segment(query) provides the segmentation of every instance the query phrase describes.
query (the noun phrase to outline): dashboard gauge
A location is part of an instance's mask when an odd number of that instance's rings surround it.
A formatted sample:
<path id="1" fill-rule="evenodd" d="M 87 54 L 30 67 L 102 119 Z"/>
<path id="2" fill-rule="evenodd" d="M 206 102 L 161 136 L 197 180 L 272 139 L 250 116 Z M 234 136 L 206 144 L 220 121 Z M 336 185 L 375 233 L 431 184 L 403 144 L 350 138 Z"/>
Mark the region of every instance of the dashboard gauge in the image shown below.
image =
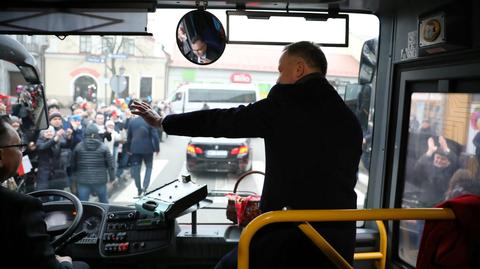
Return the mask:
<path id="1" fill-rule="evenodd" d="M 100 224 L 100 220 L 99 218 L 95 216 L 91 216 L 84 221 L 83 226 L 84 230 L 88 233 L 95 233 L 98 231 Z"/>

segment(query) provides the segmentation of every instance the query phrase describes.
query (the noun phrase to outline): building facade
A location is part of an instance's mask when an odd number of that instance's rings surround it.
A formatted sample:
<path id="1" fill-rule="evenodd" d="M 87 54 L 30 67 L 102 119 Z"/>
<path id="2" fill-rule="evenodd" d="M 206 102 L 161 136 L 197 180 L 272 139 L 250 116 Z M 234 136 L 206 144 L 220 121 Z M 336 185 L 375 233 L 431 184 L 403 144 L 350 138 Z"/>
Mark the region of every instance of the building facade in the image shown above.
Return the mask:
<path id="1" fill-rule="evenodd" d="M 99 104 L 109 104 L 115 97 L 124 98 L 163 99 L 164 92 L 166 67 L 167 61 L 164 53 L 156 49 L 158 45 L 152 37 L 87 36 L 70 36 L 62 40 L 55 37 L 49 37 L 49 47 L 45 53 L 45 86 L 48 97 L 56 99 L 64 105 L 68 105 L 81 98 Z"/>

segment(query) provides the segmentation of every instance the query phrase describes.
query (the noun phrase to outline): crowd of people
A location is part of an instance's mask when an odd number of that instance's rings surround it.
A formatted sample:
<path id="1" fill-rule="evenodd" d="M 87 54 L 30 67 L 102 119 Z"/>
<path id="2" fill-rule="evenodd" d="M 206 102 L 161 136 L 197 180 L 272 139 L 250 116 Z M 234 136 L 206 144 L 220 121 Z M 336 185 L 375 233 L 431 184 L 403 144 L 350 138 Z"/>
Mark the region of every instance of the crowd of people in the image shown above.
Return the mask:
<path id="1" fill-rule="evenodd" d="M 432 207 L 445 200 L 464 194 L 473 194 L 480 195 L 479 164 L 476 158 L 473 158 L 474 165 L 469 165 L 468 156 L 462 153 L 464 146 L 436 132 L 431 120 L 425 118 L 420 124 L 415 117 L 411 117 L 409 129 L 410 133 L 409 137 L 405 175 L 406 175 L 406 181 L 414 186 L 414 199 L 418 207 Z M 406 192 L 411 191 L 411 189 L 407 189 Z"/>
<path id="2" fill-rule="evenodd" d="M 142 118 L 132 115 L 124 99 L 116 100 L 109 106 L 99 106 L 80 98 L 69 108 L 64 109 L 58 101 L 51 98 L 48 102 L 48 117 L 49 125 L 47 129 L 32 133 L 22 128 L 22 119 L 15 116 L 10 116 L 10 123 L 20 136 L 22 143 L 26 145 L 24 155 L 28 156 L 27 160 L 32 166 L 31 172 L 8 180 L 3 184 L 9 184 L 9 188 L 19 188 L 26 193 L 36 190 L 53 189 L 67 190 L 78 196 L 80 200 L 87 201 L 97 196 L 99 202 L 108 203 L 110 197 L 114 191 L 124 187 L 129 180 L 134 179 L 138 189 L 138 196 L 146 191 L 149 185 L 152 167 L 153 153 L 159 153 L 163 134 L 162 129 L 154 129 L 144 122 Z M 168 103 L 160 101 L 153 105 L 157 112 L 163 115 L 171 113 Z M 146 169 L 145 177 L 141 185 L 140 175 L 141 160 L 145 161 Z"/>

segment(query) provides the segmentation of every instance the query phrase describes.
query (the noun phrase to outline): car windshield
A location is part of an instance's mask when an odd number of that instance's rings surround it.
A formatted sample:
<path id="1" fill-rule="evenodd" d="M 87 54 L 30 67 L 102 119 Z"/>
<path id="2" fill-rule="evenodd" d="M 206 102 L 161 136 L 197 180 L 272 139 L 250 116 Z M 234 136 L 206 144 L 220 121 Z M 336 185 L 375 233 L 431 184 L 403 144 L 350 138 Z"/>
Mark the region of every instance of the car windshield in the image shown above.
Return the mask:
<path id="1" fill-rule="evenodd" d="M 284 47 L 280 46 L 227 44 L 222 57 L 212 64 L 199 66 L 192 63 L 181 54 L 175 38 L 178 23 L 187 10 L 160 10 L 148 16 L 148 30 L 153 36 L 118 36 L 74 35 L 63 37 L 36 35 L 13 35 L 36 59 L 45 88 L 49 110 L 49 122 L 52 127 L 39 133 L 36 139 L 32 139 L 24 166 L 31 167 L 31 171 L 18 177 L 19 191 L 26 192 L 44 188 L 61 188 L 80 195 L 85 191 L 77 186 L 75 180 L 85 182 L 110 175 L 105 169 L 95 172 L 95 177 L 72 177 L 69 171 L 75 151 L 87 151 L 97 149 L 103 143 L 111 154 L 115 180 L 114 184 L 108 184 L 106 196 L 100 189 L 91 191 L 86 199 L 92 201 L 105 201 L 110 204 L 131 205 L 145 192 L 162 186 L 185 175 L 191 175 L 192 180 L 200 185 L 206 184 L 210 195 L 210 210 L 198 213 L 198 222 L 203 223 L 229 223 L 225 215 L 227 200 L 225 193 L 231 192 L 239 175 L 248 170 L 265 171 L 265 159 L 264 142 L 262 138 L 240 139 L 217 139 L 209 138 L 193 140 L 189 137 L 167 135 L 162 129 L 149 129 L 136 122 L 128 108 L 131 99 L 141 99 L 151 103 L 155 110 L 164 116 L 173 113 L 180 113 L 189 101 L 202 103 L 194 109 L 217 108 L 219 103 L 230 103 L 229 106 L 250 103 L 266 98 L 270 90 L 276 83 L 278 76 L 278 61 Z M 323 47 L 328 63 L 327 79 L 356 114 L 364 129 L 364 153 L 359 168 L 357 188 L 358 207 L 363 207 L 368 183 L 371 135 L 373 124 L 373 97 L 376 90 L 372 84 L 367 93 L 358 87 L 359 62 L 363 43 L 378 36 L 379 22 L 375 16 L 363 14 L 350 14 L 349 47 L 343 48 Z M 5 96 L 15 96 L 16 86 L 25 84 L 18 70 L 0 64 L 3 76 L 1 94 Z M 238 190 L 261 194 L 263 183 L 263 175 L 255 174 L 242 181 Z M 47 142 L 57 136 L 62 140 L 70 135 L 72 141 L 59 147 L 57 151 L 45 150 Z M 129 135 L 138 137 L 140 151 L 125 148 L 125 143 Z M 226 26 L 226 15 L 224 10 L 210 10 L 222 23 Z M 208 85 L 214 84 L 218 90 L 205 87 L 188 88 L 197 84 Z M 2 98 L 0 103 L 8 108 L 8 98 Z M 174 109 L 172 100 L 177 100 L 180 110 Z M 311 141 L 311 150 L 316 151 L 315 141 Z M 88 159 L 81 159 L 82 165 L 88 165 Z M 53 175 L 44 171 L 53 171 L 58 174 Z M 101 142 L 84 142 L 88 139 Z M 180 221 L 189 222 L 189 217 Z M 247 86 L 254 90 L 244 90 Z M 96 159 L 93 163 L 105 160 Z M 77 147 L 82 140 L 83 146 Z M 91 171 L 96 171 L 92 165 Z"/>

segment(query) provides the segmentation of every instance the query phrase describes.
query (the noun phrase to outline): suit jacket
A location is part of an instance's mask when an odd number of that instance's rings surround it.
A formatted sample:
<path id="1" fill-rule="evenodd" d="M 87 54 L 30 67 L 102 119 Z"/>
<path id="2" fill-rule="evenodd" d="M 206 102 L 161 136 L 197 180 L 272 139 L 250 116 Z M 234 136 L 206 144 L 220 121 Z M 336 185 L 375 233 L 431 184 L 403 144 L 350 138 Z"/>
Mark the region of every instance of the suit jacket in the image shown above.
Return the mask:
<path id="1" fill-rule="evenodd" d="M 212 61 L 212 62 L 217 60 L 221 55 L 220 54 L 216 49 L 212 47 L 212 45 L 207 44 L 207 49 L 205 57 L 206 58 Z M 199 63 L 199 59 L 197 55 L 196 54 L 192 52 L 192 60 L 197 63 Z"/>
<path id="2" fill-rule="evenodd" d="M 38 199 L 25 195 L 13 192 L 0 186 L 0 257 L 2 261 L 2 269 L 7 264 L 6 261 L 10 259 L 11 268 L 37 268 L 41 269 L 52 268 L 72 268 L 71 264 L 67 262 L 60 263 L 56 260 L 54 251 L 51 247 L 49 241 L 49 236 L 46 232 L 46 225 L 44 221 L 44 214 L 41 203 Z"/>
<path id="3" fill-rule="evenodd" d="M 131 153 L 136 154 L 144 154 L 151 153 L 159 151 L 159 139 L 158 132 L 148 124 L 145 121 L 142 117 L 137 117 L 130 120 L 128 126 L 128 134 L 126 146 L 127 150 Z"/>
<path id="4" fill-rule="evenodd" d="M 356 183 L 358 166 L 362 150 L 362 133 L 359 123 L 352 111 L 346 106 L 341 98 L 324 77 L 317 73 L 306 76 L 293 85 L 274 85 L 267 98 L 251 104 L 234 108 L 205 110 L 166 116 L 162 124 L 166 133 L 175 135 L 236 138 L 243 137 L 263 137 L 265 142 L 266 172 L 262 195 L 261 208 L 263 212 L 281 209 L 286 206 L 295 209 L 356 209 L 356 195 L 354 188 Z M 325 223 L 314 225 L 350 262 L 353 258 L 355 235 L 355 223 Z"/>

